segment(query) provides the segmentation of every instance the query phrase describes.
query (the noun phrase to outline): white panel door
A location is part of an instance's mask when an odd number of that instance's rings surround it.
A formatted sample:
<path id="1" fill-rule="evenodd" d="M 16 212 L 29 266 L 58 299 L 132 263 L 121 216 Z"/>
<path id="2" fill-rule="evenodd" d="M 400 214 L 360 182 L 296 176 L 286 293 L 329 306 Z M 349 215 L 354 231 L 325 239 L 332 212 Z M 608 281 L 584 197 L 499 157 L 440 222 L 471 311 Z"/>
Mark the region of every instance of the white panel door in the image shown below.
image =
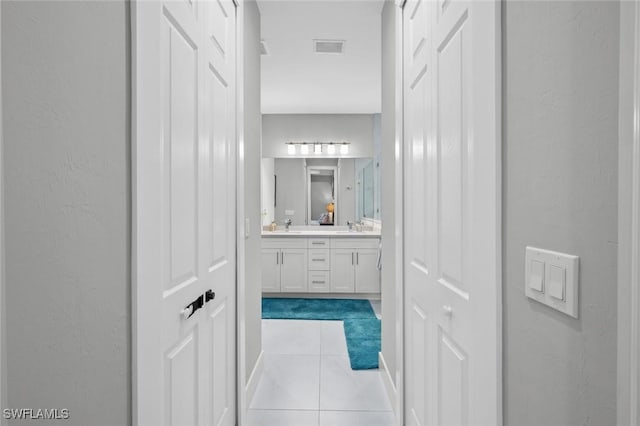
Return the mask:
<path id="1" fill-rule="evenodd" d="M 306 249 L 281 249 L 281 258 L 280 271 L 281 283 L 280 287 L 282 292 L 307 292 L 308 290 L 307 280 L 308 276 L 307 261 L 308 254 Z"/>
<path id="2" fill-rule="evenodd" d="M 281 279 L 280 274 L 280 260 L 281 254 L 279 249 L 262 249 L 261 253 L 262 289 L 265 292 L 280 292 L 280 283 Z"/>
<path id="3" fill-rule="evenodd" d="M 356 253 L 355 282 L 355 292 L 366 293 L 380 293 L 380 272 L 377 267 L 378 253 L 378 249 L 358 249 Z"/>
<path id="4" fill-rule="evenodd" d="M 353 249 L 331 249 L 331 278 L 330 287 L 332 292 L 354 292 L 355 288 L 355 253 Z"/>
<path id="5" fill-rule="evenodd" d="M 405 127 L 404 132 L 405 184 L 405 321 L 407 332 L 405 341 L 406 371 L 405 420 L 411 425 L 496 425 L 501 423 L 500 330 L 500 144 L 499 125 L 500 3 L 494 1 L 408 0 L 403 9 Z"/>
<path id="6" fill-rule="evenodd" d="M 236 146 L 235 123 L 235 5 L 230 1 L 175 1 L 136 1 L 133 8 L 134 30 L 134 264 L 134 325 L 135 419 L 138 425 L 235 425 L 235 182 Z M 187 319 L 182 310 L 196 300 L 202 300 L 203 306 Z M 216 297 L 209 301 L 203 296 L 211 289 Z"/>

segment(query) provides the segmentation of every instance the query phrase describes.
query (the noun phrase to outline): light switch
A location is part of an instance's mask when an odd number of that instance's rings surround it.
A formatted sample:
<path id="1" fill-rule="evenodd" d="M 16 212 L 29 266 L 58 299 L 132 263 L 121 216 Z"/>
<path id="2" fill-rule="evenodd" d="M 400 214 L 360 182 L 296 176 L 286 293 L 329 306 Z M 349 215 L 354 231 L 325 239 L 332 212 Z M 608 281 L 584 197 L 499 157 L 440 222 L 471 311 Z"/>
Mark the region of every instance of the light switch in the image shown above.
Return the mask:
<path id="1" fill-rule="evenodd" d="M 295 211 L 293 210 L 285 210 L 284 214 L 287 216 L 293 216 L 295 213 Z"/>
<path id="2" fill-rule="evenodd" d="M 579 307 L 579 260 L 578 256 L 527 246 L 525 252 L 525 274 L 524 281 L 525 293 L 528 298 L 578 319 Z"/>
<path id="3" fill-rule="evenodd" d="M 545 263 L 535 260 L 531 260 L 530 264 L 529 287 L 534 290 L 538 292 L 544 292 L 544 285 L 545 267 Z"/>
<path id="4" fill-rule="evenodd" d="M 554 265 L 550 265 L 549 270 L 549 290 L 548 292 L 550 296 L 556 299 L 564 301 L 565 299 L 565 287 L 566 283 L 565 276 L 565 268 L 560 266 Z"/>

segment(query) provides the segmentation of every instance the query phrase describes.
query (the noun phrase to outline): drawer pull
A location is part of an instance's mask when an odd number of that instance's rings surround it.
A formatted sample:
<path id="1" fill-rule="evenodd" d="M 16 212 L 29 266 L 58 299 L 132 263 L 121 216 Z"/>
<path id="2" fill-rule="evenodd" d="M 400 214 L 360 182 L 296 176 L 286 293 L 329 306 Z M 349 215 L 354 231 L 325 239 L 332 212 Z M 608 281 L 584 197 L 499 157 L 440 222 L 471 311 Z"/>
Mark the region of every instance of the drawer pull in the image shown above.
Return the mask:
<path id="1" fill-rule="evenodd" d="M 325 281 L 317 281 L 313 280 L 312 283 L 315 284 L 325 284 Z"/>
<path id="2" fill-rule="evenodd" d="M 312 261 L 317 262 L 323 262 L 326 260 L 323 258 L 313 258 Z"/>
<path id="3" fill-rule="evenodd" d="M 324 242 L 318 241 L 314 241 L 313 240 L 312 245 L 323 245 L 327 244 Z"/>

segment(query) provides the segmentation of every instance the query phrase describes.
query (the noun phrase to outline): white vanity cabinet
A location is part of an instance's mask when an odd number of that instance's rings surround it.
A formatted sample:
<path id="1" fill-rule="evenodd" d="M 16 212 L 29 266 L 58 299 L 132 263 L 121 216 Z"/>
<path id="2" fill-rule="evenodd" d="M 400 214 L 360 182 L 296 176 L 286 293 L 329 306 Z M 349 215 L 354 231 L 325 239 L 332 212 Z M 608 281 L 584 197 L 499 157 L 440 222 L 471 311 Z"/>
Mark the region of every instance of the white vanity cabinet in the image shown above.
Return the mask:
<path id="1" fill-rule="evenodd" d="M 339 293 L 345 292 L 366 293 L 376 293 L 380 292 L 380 272 L 377 268 L 378 250 L 379 239 L 366 238 L 341 238 L 332 240 L 332 247 L 331 251 L 332 255 L 331 284 L 331 291 Z"/>
<path id="2" fill-rule="evenodd" d="M 278 238 L 276 239 L 262 240 L 262 287 L 264 292 L 308 292 L 307 274 L 308 270 L 307 263 L 307 254 L 306 241 L 302 239 L 292 238 Z"/>
<path id="3" fill-rule="evenodd" d="M 368 294 L 380 292 L 380 273 L 377 266 L 379 238 L 373 237 L 299 237 L 268 237 L 262 239 L 262 285 L 264 293 L 361 293 Z"/>

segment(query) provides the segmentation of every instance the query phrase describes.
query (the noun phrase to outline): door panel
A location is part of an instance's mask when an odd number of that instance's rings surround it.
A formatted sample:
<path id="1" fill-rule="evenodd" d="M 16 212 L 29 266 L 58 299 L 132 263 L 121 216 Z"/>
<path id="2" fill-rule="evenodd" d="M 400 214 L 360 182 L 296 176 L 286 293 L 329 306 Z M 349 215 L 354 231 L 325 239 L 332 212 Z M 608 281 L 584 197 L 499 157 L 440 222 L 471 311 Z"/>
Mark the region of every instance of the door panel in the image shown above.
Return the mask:
<path id="1" fill-rule="evenodd" d="M 261 265 L 262 271 L 261 275 L 262 279 L 262 290 L 266 292 L 280 292 L 281 288 L 280 253 L 280 249 L 262 249 L 261 256 Z"/>
<path id="2" fill-rule="evenodd" d="M 354 251 L 351 249 L 331 249 L 331 282 L 330 284 L 332 292 L 354 292 L 355 286 L 355 262 Z"/>
<path id="3" fill-rule="evenodd" d="M 139 425 L 231 425 L 235 423 L 235 184 L 236 145 L 235 126 L 235 7 L 231 1 L 141 1 L 134 2 L 134 117 L 135 121 L 134 190 L 135 369 L 135 419 Z M 211 289 L 217 296 L 191 315 L 182 310 L 207 292 Z M 224 55 L 211 39 L 213 33 L 224 42 Z"/>
<path id="4" fill-rule="evenodd" d="M 308 254 L 306 249 L 281 249 L 281 261 L 280 270 L 281 278 L 280 287 L 282 292 L 308 292 L 308 282 L 307 284 L 308 275 L 307 260 Z"/>
<path id="5" fill-rule="evenodd" d="M 408 0 L 404 7 L 404 51 L 405 219 L 405 321 L 409 338 L 406 342 L 407 370 L 406 419 L 410 424 L 429 425 L 499 424 L 501 420 L 499 377 L 500 283 L 498 274 L 500 262 L 499 238 L 500 169 L 499 110 L 499 2 L 427 1 Z"/>
<path id="6" fill-rule="evenodd" d="M 377 268 L 378 250 L 374 249 L 359 249 L 356 253 L 355 287 L 355 292 L 368 293 L 376 293 L 380 292 L 380 274 Z"/>
<path id="7" fill-rule="evenodd" d="M 167 424 L 176 425 L 197 424 L 199 404 L 197 358 L 197 328 L 186 335 L 184 339 L 180 342 L 167 353 L 165 361 L 165 381 L 168 385 L 165 389 L 165 406 L 166 418 L 171 420 Z"/>

